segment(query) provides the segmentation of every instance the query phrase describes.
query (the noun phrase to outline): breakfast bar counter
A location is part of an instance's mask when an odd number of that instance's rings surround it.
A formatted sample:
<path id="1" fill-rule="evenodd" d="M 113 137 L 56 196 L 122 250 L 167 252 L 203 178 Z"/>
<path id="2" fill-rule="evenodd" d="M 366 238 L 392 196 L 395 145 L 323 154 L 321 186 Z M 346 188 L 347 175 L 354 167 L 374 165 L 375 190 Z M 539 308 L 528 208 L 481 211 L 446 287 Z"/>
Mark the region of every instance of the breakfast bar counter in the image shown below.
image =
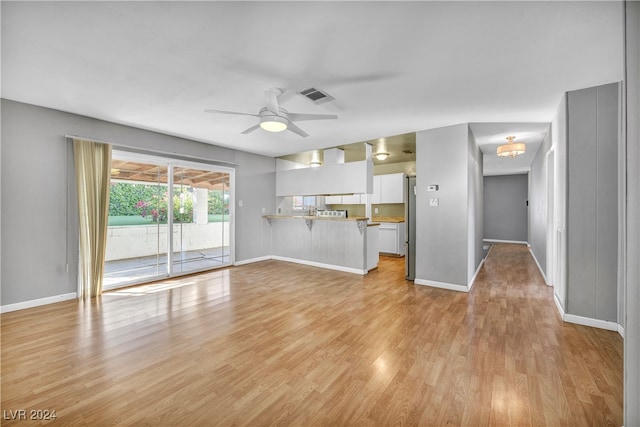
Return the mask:
<path id="1" fill-rule="evenodd" d="M 377 267 L 378 259 L 378 229 L 377 224 L 368 224 L 368 217 L 335 218 L 306 215 L 263 215 L 264 226 L 268 228 L 270 239 L 272 258 L 292 262 L 360 274 L 365 274 L 370 270 Z"/>

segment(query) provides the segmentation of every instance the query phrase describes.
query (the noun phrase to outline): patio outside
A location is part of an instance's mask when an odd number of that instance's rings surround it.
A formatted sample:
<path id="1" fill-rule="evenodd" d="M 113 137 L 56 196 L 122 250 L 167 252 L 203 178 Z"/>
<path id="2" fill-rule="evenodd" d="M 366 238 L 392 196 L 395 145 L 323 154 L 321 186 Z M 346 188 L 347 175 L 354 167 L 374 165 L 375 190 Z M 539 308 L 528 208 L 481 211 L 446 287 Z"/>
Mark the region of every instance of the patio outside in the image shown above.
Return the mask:
<path id="1" fill-rule="evenodd" d="M 174 184 L 172 200 L 169 200 L 166 172 L 167 167 L 114 160 L 112 164 L 108 229 L 104 279 L 103 285 L 105 289 L 166 277 L 169 273 L 168 263 L 172 262 L 171 275 L 213 269 L 230 263 L 228 192 L 229 175 L 210 171 L 179 168 L 174 168 Z M 173 210 L 173 231 L 169 233 L 168 217 Z M 171 262 L 167 254 L 170 240 L 172 244 Z"/>

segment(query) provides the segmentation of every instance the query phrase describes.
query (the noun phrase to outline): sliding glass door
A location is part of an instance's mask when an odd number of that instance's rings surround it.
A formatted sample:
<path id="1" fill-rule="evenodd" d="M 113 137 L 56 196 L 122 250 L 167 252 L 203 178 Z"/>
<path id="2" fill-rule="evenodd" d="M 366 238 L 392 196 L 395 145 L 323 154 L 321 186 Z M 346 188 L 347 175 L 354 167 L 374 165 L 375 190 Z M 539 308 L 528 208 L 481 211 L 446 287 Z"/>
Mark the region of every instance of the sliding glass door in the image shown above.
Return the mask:
<path id="1" fill-rule="evenodd" d="M 213 268 L 229 263 L 229 213 L 228 209 L 229 173 L 181 167 L 173 167 L 173 174 L 173 256 L 172 267 L 174 273 L 185 273 Z"/>
<path id="2" fill-rule="evenodd" d="M 195 163 L 179 163 L 166 159 L 114 151 L 112 160 L 109 220 L 104 285 L 105 289 L 149 281 L 165 277 L 207 270 L 231 264 L 231 226 L 229 204 L 233 171 L 227 168 Z"/>

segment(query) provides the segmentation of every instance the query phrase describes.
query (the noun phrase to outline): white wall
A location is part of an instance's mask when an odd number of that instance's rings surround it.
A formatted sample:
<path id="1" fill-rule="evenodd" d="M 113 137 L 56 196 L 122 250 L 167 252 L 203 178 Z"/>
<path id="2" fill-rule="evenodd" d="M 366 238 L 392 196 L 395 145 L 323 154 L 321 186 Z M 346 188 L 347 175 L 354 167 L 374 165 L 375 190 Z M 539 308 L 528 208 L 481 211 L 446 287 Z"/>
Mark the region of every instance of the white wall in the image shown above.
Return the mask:
<path id="1" fill-rule="evenodd" d="M 2 163 L 1 167 L 2 247 L 2 292 L 0 306 L 76 292 L 78 242 L 76 201 L 72 151 L 65 140 L 65 134 L 82 136 L 152 151 L 193 157 L 199 160 L 236 162 L 236 198 L 247 202 L 236 212 L 236 261 L 266 255 L 259 245 L 255 247 L 255 231 L 259 237 L 262 226 L 261 206 L 273 212 L 275 205 L 275 159 L 246 153 L 58 111 L 2 99 Z"/>
<path id="2" fill-rule="evenodd" d="M 470 283 L 474 276 L 477 268 L 480 264 L 484 255 L 483 250 L 483 234 L 484 212 L 483 205 L 484 201 L 483 168 L 483 155 L 470 128 L 468 128 L 468 218 L 468 254 L 467 283 Z"/>
<path id="3" fill-rule="evenodd" d="M 164 224 L 147 224 L 149 225 L 108 226 L 105 261 L 111 261 L 150 256 L 167 253 L 167 243 L 168 227 Z M 176 223 L 173 228 L 174 250 L 191 251 L 215 248 L 229 245 L 230 239 L 229 221 L 202 224 L 192 223 Z"/>
<path id="4" fill-rule="evenodd" d="M 547 174 L 549 170 L 553 171 L 553 166 L 547 163 L 548 159 L 554 159 L 547 155 L 552 146 L 552 134 L 550 126 L 538 150 L 532 163 L 529 175 L 529 208 L 528 241 L 531 247 L 531 251 L 540 266 L 548 283 L 551 283 L 549 277 L 548 273 L 551 266 L 547 265 L 547 253 L 548 245 L 552 246 L 553 239 L 548 239 L 548 227 L 551 226 L 548 216 L 548 208 L 553 206 L 553 200 L 549 200 L 554 194 L 548 194 L 547 190 L 549 185 L 555 185 L 553 181 L 553 172 L 550 177 Z M 547 182 L 549 178 L 552 182 Z"/>
<path id="5" fill-rule="evenodd" d="M 565 266 L 566 260 L 566 205 L 567 201 L 566 194 L 567 154 L 567 115 L 566 113 L 567 103 L 566 93 L 562 98 L 551 124 L 552 139 L 555 161 L 554 178 L 555 176 L 554 201 L 554 224 L 548 225 L 555 228 L 551 231 L 555 233 L 557 245 L 552 249 L 556 255 L 557 268 L 555 270 L 555 277 L 549 279 L 554 287 L 554 293 L 556 300 L 563 312 L 566 312 L 566 270 Z"/>

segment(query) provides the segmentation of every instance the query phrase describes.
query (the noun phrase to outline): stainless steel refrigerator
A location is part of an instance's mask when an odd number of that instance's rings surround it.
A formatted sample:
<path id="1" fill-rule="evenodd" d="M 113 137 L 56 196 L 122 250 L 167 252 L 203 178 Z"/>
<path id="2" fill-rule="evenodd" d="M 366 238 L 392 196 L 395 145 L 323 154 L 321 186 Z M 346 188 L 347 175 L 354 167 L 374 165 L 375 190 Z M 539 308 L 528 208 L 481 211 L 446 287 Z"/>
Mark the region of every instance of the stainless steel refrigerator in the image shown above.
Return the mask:
<path id="1" fill-rule="evenodd" d="M 415 261 L 416 225 L 416 176 L 406 176 L 405 195 L 405 264 L 406 280 L 415 280 Z"/>

